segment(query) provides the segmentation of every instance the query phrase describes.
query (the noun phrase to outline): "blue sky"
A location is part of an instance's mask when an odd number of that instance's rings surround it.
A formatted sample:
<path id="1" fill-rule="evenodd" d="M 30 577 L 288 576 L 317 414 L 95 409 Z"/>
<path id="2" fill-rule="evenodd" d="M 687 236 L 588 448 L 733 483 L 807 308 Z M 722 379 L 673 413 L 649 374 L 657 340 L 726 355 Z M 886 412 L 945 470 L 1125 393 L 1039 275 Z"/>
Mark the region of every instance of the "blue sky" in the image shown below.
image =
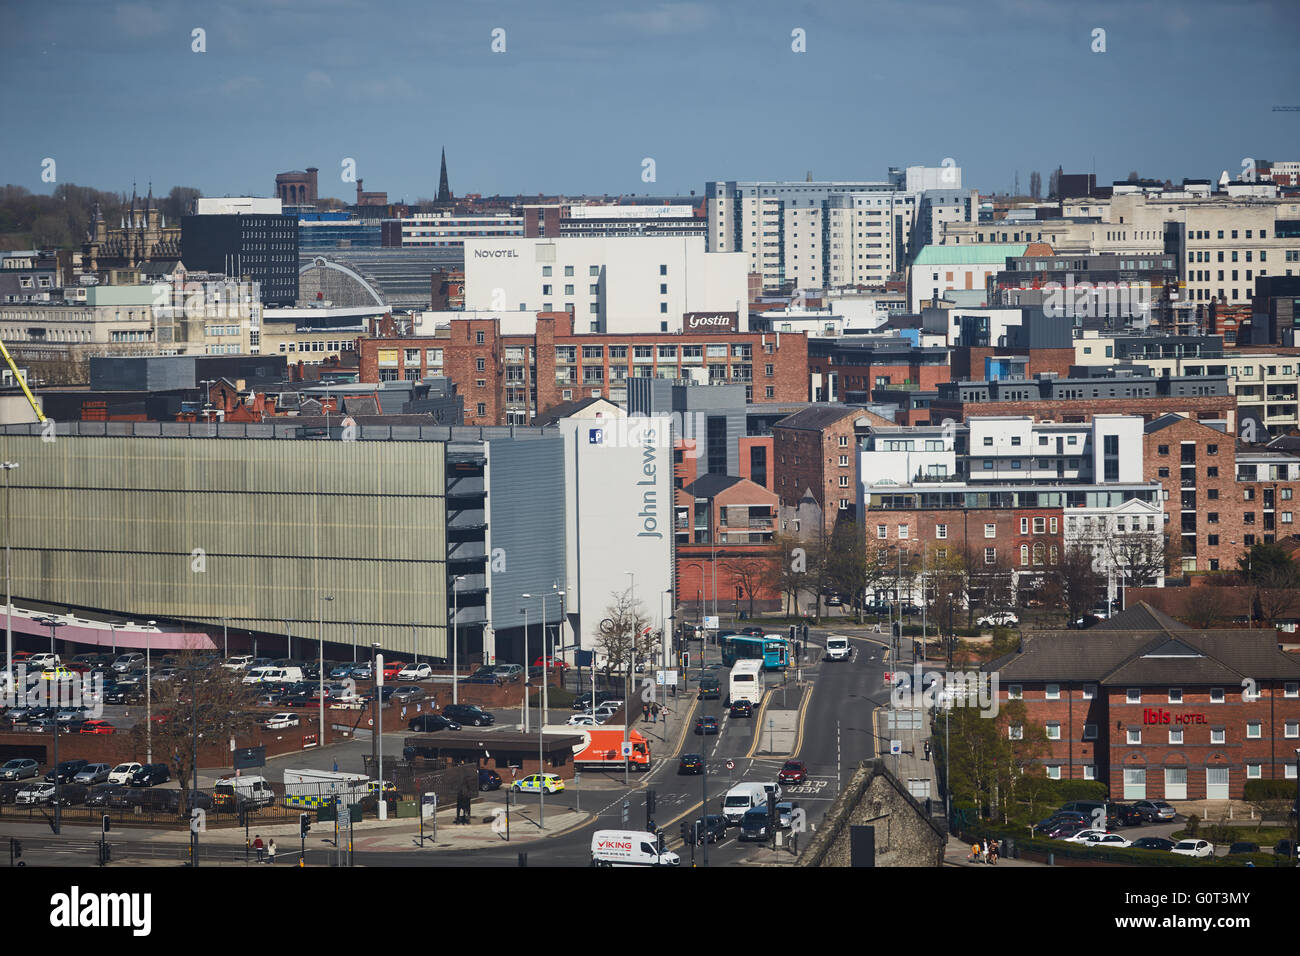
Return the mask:
<path id="1" fill-rule="evenodd" d="M 1006 0 L 650 2 L 218 0 L 212 2 L 10 3 L 0 41 L 0 75 L 7 85 L 9 133 L 0 144 L 0 180 L 47 193 L 40 162 L 54 157 L 59 181 L 115 190 L 193 184 L 208 194 L 272 194 L 276 172 L 318 166 L 322 195 L 351 196 L 355 187 L 340 180 L 342 160 L 353 158 L 367 188 L 412 201 L 436 194 L 439 150 L 446 145 L 453 193 L 700 193 L 709 179 L 883 179 L 889 165 L 959 163 L 967 185 L 986 192 L 1009 190 L 1016 169 L 1026 190 L 1031 170 L 1095 171 L 1104 183 L 1136 171 L 1157 178 L 1210 177 L 1240 169 L 1242 158 L 1300 159 L 1300 112 L 1271 112 L 1273 105 L 1300 105 L 1300 4 L 1292 0 L 1105 0 L 1071 3 Z M 791 52 L 793 29 L 805 30 L 807 53 Z M 206 30 L 206 53 L 191 52 L 194 28 Z M 640 179 L 644 157 L 655 159 L 657 182 Z M 505 30 L 505 53 L 490 51 L 495 28 Z M 1106 30 L 1104 54 L 1090 50 L 1097 27 Z"/>

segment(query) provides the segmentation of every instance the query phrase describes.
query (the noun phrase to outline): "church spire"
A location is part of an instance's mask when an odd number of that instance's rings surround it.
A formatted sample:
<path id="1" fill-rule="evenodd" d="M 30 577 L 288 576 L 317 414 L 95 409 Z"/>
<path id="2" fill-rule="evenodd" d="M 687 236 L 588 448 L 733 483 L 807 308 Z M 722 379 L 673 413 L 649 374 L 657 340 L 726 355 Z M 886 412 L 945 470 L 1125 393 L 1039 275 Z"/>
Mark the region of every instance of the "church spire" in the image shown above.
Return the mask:
<path id="1" fill-rule="evenodd" d="M 440 203 L 447 203 L 451 201 L 451 194 L 449 189 L 445 151 L 445 146 L 442 150 L 440 176 L 437 200 Z"/>

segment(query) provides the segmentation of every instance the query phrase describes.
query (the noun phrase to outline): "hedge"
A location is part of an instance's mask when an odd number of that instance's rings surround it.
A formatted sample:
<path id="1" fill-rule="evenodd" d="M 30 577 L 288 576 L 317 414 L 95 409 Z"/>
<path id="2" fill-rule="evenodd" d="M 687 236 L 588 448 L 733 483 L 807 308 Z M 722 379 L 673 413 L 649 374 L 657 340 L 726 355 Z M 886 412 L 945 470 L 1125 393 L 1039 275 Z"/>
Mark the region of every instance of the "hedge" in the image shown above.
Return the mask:
<path id="1" fill-rule="evenodd" d="M 1243 795 L 1245 800 L 1250 801 L 1279 800 L 1293 800 L 1297 794 L 1297 787 L 1295 783 L 1287 780 L 1270 779 L 1246 780 Z"/>
<path id="2" fill-rule="evenodd" d="M 1059 858 L 1095 860 L 1101 862 L 1157 867 L 1216 866 L 1246 866 L 1248 861 L 1257 867 L 1279 865 L 1277 855 L 1264 852 L 1220 857 L 1196 858 L 1170 852 L 1116 847 L 1111 848 L 1089 847 L 1038 837 L 1025 837 L 1023 828 L 1016 828 L 990 825 L 982 828 L 968 828 L 958 836 L 968 845 L 975 839 L 986 835 L 1014 840 L 1017 851 L 1043 855 L 1050 853 Z"/>

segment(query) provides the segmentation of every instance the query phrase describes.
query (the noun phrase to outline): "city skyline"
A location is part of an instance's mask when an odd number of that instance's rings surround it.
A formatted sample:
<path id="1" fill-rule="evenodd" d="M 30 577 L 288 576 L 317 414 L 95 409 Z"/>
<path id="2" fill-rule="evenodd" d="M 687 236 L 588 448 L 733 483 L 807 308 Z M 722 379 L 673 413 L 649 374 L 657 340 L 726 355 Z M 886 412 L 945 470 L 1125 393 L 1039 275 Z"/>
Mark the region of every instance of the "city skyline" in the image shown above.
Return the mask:
<path id="1" fill-rule="evenodd" d="M 368 188 L 408 202 L 437 195 L 439 151 L 446 147 L 452 193 L 686 195 L 712 180 L 884 180 L 889 166 L 939 165 L 948 157 L 963 169 L 963 185 L 988 193 L 1028 191 L 1030 173 L 1073 172 L 1096 172 L 1099 183 L 1125 178 L 1130 171 L 1163 180 L 1237 175 L 1245 158 L 1285 159 L 1300 149 L 1296 113 L 1271 110 L 1290 103 L 1279 78 L 1295 72 L 1285 57 L 1300 11 L 1265 1 L 1243 8 L 1214 0 L 1181 5 L 1174 15 L 1157 5 L 1101 2 L 1059 11 L 1000 1 L 977 13 L 943 0 L 857 9 L 810 3 L 777 10 L 761 3 L 738 18 L 718 3 L 666 3 L 585 15 L 578 4 L 544 12 L 512 2 L 447 23 L 446 12 L 395 2 L 380 17 L 353 0 L 307 5 L 289 1 L 257 6 L 238 1 L 215 6 L 75 5 L 20 24 L 1 42 L 9 81 L 44 91 L 40 127 L 0 144 L 4 181 L 44 194 L 63 182 L 116 191 L 189 184 L 209 195 L 271 195 L 276 172 L 319 166 L 322 195 L 349 200 L 356 184 L 341 177 L 349 158 Z M 131 108 L 88 109 L 88 92 Z M 41 180 L 46 158 L 56 162 L 56 182 Z M 654 159 L 655 181 L 643 180 L 644 159 Z M 1205 63 L 1232 64 L 1227 79 Z"/>

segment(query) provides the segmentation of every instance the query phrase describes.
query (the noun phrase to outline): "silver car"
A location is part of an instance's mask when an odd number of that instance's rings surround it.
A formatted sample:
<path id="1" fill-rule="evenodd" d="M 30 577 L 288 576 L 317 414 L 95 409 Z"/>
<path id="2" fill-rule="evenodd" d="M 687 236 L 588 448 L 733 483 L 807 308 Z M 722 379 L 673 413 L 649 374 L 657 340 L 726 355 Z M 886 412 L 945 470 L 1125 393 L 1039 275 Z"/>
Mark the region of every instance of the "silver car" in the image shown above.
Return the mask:
<path id="1" fill-rule="evenodd" d="M 0 767 L 0 779 L 7 780 L 17 780 L 36 777 L 38 773 L 38 765 L 35 760 L 27 758 L 16 758 L 10 760 Z"/>
<path id="2" fill-rule="evenodd" d="M 106 782 L 112 769 L 112 765 L 101 763 L 87 765 L 73 777 L 73 782 L 78 784 L 93 785 Z"/>

